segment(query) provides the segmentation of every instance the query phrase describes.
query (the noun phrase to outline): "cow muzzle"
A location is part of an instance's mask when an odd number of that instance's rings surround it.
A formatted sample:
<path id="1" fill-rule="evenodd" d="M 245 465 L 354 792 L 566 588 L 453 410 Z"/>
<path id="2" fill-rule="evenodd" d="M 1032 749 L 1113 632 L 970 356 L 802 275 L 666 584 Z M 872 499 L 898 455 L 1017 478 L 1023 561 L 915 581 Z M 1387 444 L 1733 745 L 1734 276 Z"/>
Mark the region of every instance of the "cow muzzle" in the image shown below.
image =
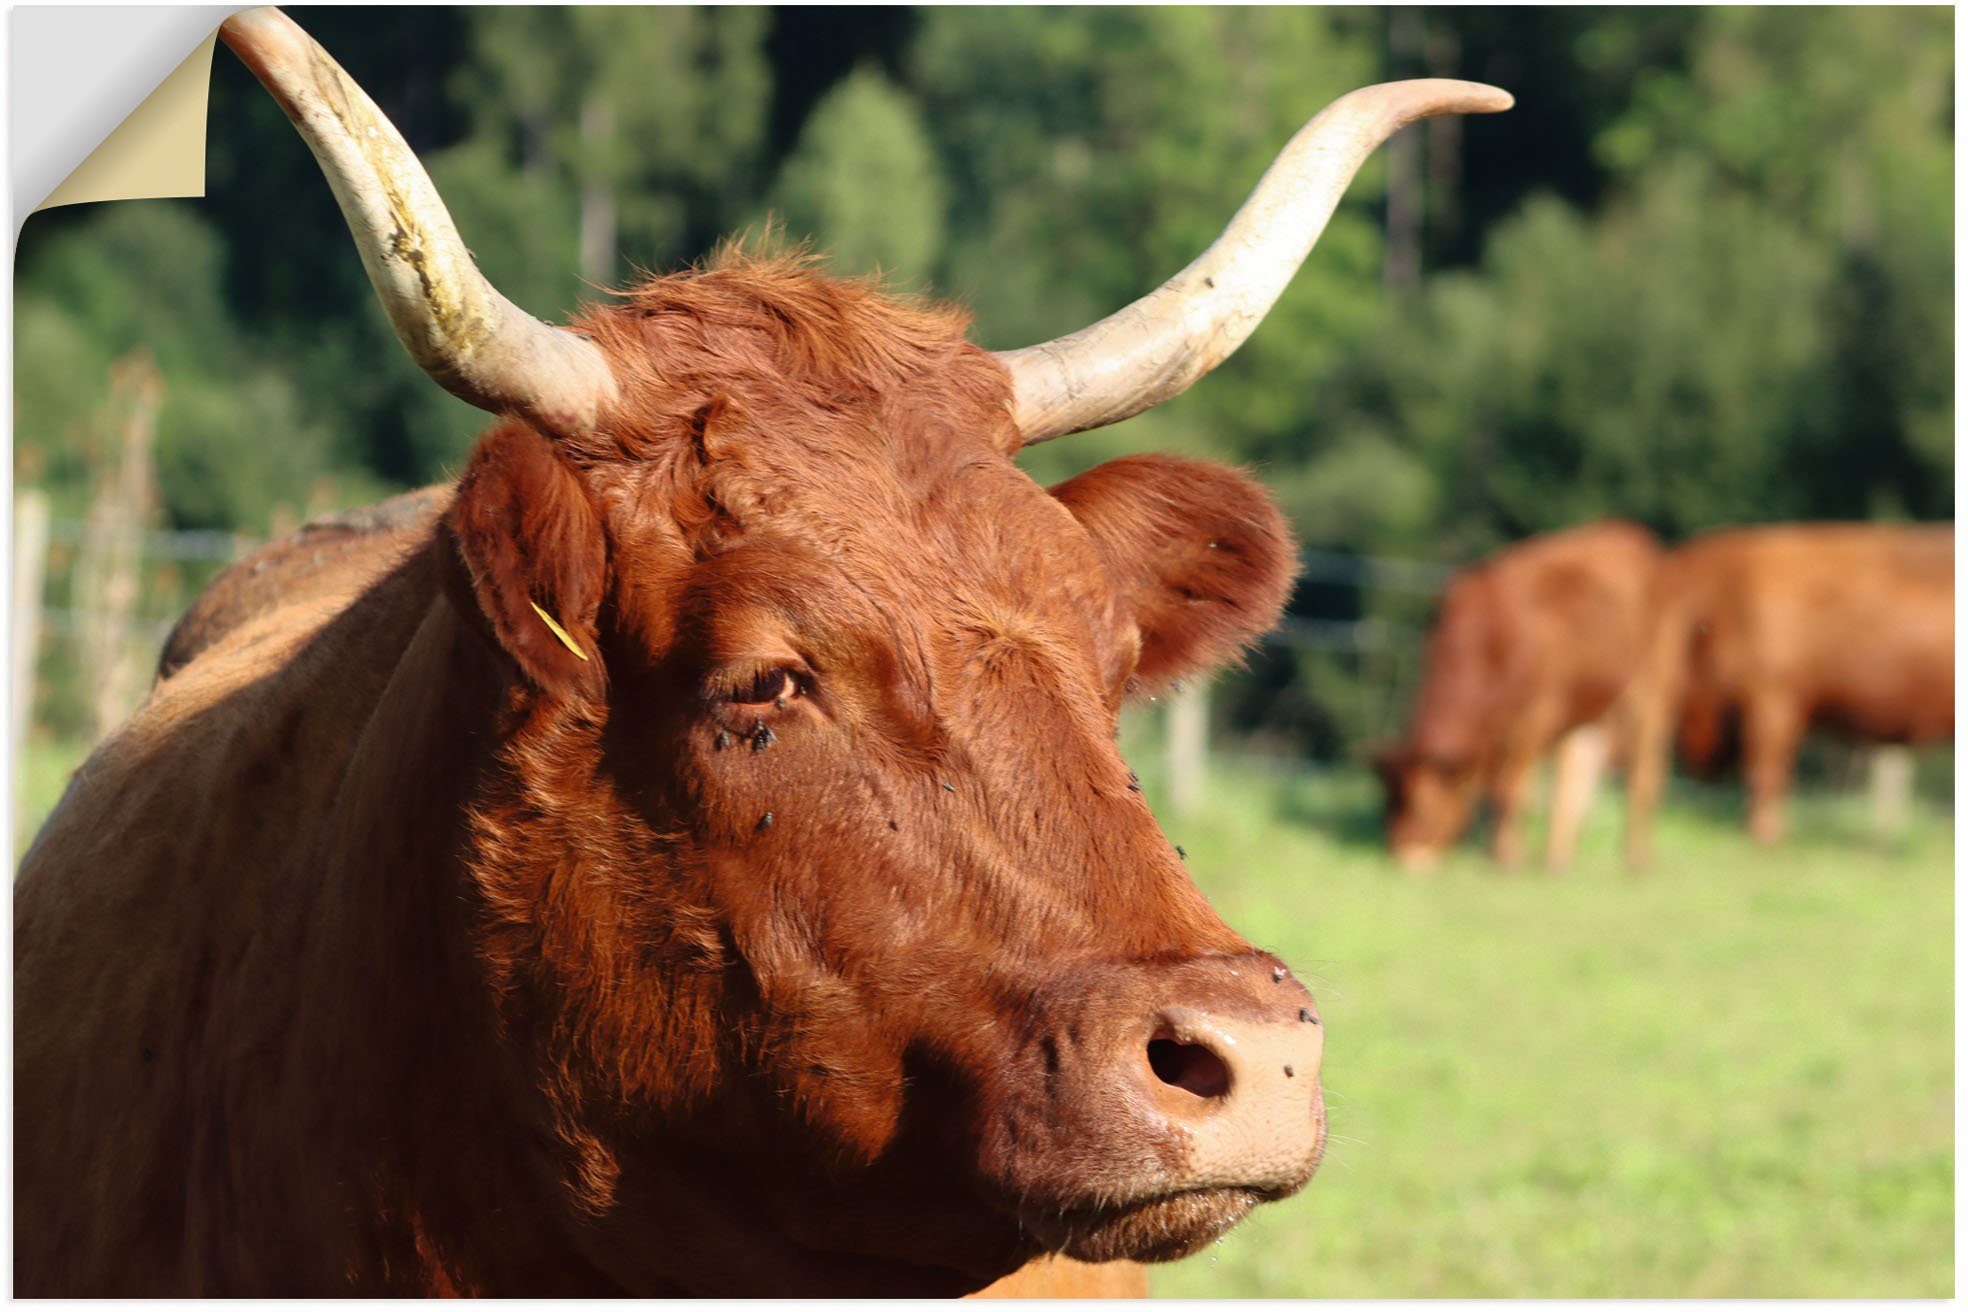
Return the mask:
<path id="1" fill-rule="evenodd" d="M 1008 1167 L 1022 1225 L 1050 1247 L 1082 1260 L 1171 1260 L 1195 1251 L 1227 1230 L 1259 1203 L 1289 1196 L 1310 1181 L 1323 1151 L 1325 1120 L 1319 1078 L 1324 1031 L 1311 996 L 1274 957 L 1252 954 L 1163 965 L 1129 965 L 1091 973 L 1048 998 L 1040 1027 L 1017 1064 L 1022 1086 L 998 1120 L 995 1156 Z"/>
<path id="2" fill-rule="evenodd" d="M 1428 874 L 1436 872 L 1440 868 L 1443 858 L 1443 848 L 1419 843 L 1395 843 L 1392 848 L 1393 859 L 1403 871 L 1413 874 Z"/>

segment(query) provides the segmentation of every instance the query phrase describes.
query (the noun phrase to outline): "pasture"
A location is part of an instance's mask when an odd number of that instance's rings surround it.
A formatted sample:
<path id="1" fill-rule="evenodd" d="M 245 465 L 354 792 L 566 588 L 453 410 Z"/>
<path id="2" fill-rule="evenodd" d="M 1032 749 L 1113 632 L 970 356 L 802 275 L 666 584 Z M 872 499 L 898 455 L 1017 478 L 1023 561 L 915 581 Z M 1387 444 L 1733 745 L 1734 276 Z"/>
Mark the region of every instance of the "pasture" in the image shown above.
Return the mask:
<path id="1" fill-rule="evenodd" d="M 1681 787 L 1662 816 L 1659 869 L 1636 880 L 1618 865 L 1616 804 L 1602 796 L 1574 872 L 1500 874 L 1468 848 L 1429 876 L 1398 875 L 1377 844 L 1372 780 L 1352 773 L 1308 775 L 1215 762 L 1199 813 L 1164 823 L 1213 901 L 1236 927 L 1295 964 L 1319 997 L 1330 1035 L 1326 1068 L 1332 1140 L 1322 1172 L 1303 1195 L 1260 1212 L 1209 1252 L 1153 1274 L 1159 1296 L 1946 1296 L 1953 1290 L 1952 820 L 1929 802 L 1901 841 L 1872 839 L 1861 797 L 1808 793 L 1797 799 L 1795 839 L 1772 853 L 1749 844 L 1733 790 Z M 79 752 L 41 744 L 22 763 L 21 847 L 55 799 Z M 1156 756 L 1144 739 L 1133 756 L 1160 811 Z"/>

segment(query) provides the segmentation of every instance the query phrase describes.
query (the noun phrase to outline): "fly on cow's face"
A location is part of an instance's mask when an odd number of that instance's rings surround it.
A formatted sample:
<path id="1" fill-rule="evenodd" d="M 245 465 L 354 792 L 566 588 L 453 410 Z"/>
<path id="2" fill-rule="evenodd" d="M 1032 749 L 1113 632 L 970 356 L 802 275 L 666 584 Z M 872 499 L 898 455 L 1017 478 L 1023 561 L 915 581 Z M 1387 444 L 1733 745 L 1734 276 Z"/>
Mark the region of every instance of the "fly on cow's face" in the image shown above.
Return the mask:
<path id="1" fill-rule="evenodd" d="M 709 675 L 702 686 L 710 718 L 717 732 L 713 745 L 721 751 L 736 739 L 749 743 L 755 751 L 763 751 L 778 738 L 767 722 L 796 715 L 814 689 L 813 677 L 797 666 L 779 664 L 755 671 L 748 666 Z"/>

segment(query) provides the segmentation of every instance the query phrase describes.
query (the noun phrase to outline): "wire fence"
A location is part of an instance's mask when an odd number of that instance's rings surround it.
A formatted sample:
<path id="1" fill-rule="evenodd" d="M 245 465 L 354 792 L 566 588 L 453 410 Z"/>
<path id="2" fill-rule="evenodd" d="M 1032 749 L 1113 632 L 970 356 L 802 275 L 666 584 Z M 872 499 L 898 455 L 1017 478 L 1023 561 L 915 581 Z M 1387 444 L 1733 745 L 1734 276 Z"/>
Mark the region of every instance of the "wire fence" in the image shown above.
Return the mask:
<path id="1" fill-rule="evenodd" d="M 31 739 L 89 743 L 130 712 L 146 690 L 164 641 L 197 592 L 228 564 L 258 546 L 260 540 L 246 533 L 152 530 L 107 534 L 100 520 L 49 517 L 38 493 L 28 492 L 16 503 L 13 681 L 15 746 Z"/>
<path id="2" fill-rule="evenodd" d="M 1246 670 L 1223 678 L 1207 730 L 1208 740 L 1263 755 L 1334 755 L 1360 734 L 1345 718 L 1360 709 L 1332 704 L 1349 696 L 1372 703 L 1372 730 L 1382 732 L 1411 680 L 1425 624 L 1371 616 L 1371 594 L 1385 592 L 1432 600 L 1453 570 L 1431 562 L 1310 549 L 1302 554 L 1300 580 L 1321 597 L 1342 599 L 1344 614 L 1289 614 L 1262 642 Z M 93 529 L 81 518 L 49 518 L 45 525 L 45 565 L 34 591 L 34 652 L 15 656 L 30 661 L 31 681 L 16 672 L 16 690 L 29 699 L 27 732 L 43 736 L 94 738 L 106 725 L 89 724 L 83 709 L 84 682 L 101 677 L 85 671 L 76 648 L 91 635 L 115 629 L 122 649 L 118 659 L 145 671 L 132 690 L 140 697 L 166 637 L 197 591 L 223 568 L 261 544 L 252 534 L 209 530 L 146 530 L 135 535 L 137 585 L 133 601 L 119 614 L 91 608 L 79 598 L 73 582 Z M 1257 727 L 1241 744 L 1240 728 Z"/>
<path id="3" fill-rule="evenodd" d="M 1398 735 L 1421 672 L 1426 623 L 1454 567 L 1407 559 L 1309 549 L 1302 555 L 1300 602 L 1311 596 L 1334 614 L 1293 612 L 1262 640 L 1243 669 L 1178 691 L 1145 712 L 1150 734 L 1159 737 L 1172 810 L 1181 812 L 1200 798 L 1212 762 L 1298 772 L 1359 762 L 1367 748 Z M 13 681 L 16 762 L 30 741 L 48 746 L 48 763 L 72 765 L 87 746 L 132 710 L 147 688 L 167 634 L 199 591 L 227 565 L 259 546 L 262 539 L 241 532 L 147 530 L 134 535 L 133 588 L 111 598 L 121 604 L 105 610 L 103 590 L 79 587 L 94 530 L 87 520 L 53 518 L 31 492 L 16 507 Z M 1807 767 L 1836 788 L 1859 787 L 1870 755 L 1834 744 L 1828 753 L 1820 746 Z"/>

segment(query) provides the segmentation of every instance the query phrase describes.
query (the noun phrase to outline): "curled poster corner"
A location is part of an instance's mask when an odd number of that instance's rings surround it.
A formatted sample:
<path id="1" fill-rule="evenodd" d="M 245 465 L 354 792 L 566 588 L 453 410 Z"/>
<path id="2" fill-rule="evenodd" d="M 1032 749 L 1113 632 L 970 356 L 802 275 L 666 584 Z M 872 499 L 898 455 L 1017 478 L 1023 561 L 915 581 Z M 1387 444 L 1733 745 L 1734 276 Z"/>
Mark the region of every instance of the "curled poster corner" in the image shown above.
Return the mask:
<path id="1" fill-rule="evenodd" d="M 203 196 L 206 117 L 216 28 L 232 7 L 182 6 L 171 10 L 17 8 L 11 17 L 12 205 L 16 232 L 30 213 L 58 206 L 105 200 Z M 167 63 L 189 49 L 173 68 Z"/>
<path id="2" fill-rule="evenodd" d="M 205 135 L 211 61 L 217 33 L 204 41 L 127 117 L 36 209 L 93 201 L 171 197 L 203 197 L 205 180 Z"/>

